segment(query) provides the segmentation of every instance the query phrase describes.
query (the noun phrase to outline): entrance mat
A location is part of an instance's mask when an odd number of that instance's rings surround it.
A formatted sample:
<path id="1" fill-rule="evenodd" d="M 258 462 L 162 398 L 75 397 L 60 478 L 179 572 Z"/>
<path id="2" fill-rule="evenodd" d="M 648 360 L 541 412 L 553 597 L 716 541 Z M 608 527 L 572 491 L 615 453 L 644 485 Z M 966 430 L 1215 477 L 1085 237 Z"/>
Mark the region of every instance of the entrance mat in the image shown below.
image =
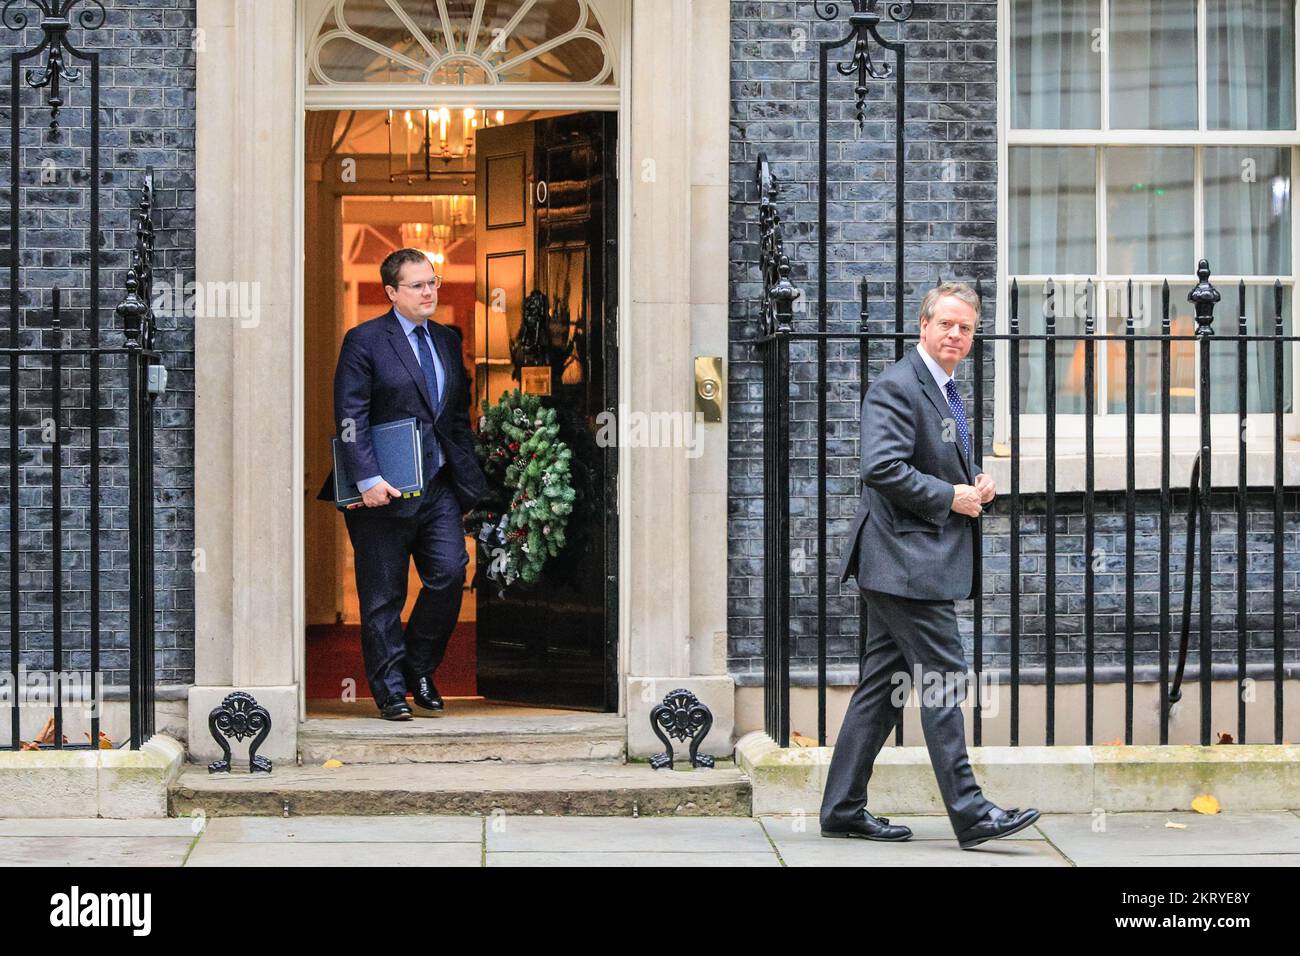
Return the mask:
<path id="1" fill-rule="evenodd" d="M 370 699 L 372 695 L 366 678 L 361 645 L 361 626 L 357 624 L 309 625 L 306 636 L 306 697 L 339 699 L 345 690 L 344 680 L 351 679 L 355 684 L 355 694 L 358 699 Z M 443 661 L 434 677 L 438 690 L 443 696 L 468 697 L 477 696 L 476 661 L 476 630 L 474 622 L 459 622 L 456 626 Z"/>

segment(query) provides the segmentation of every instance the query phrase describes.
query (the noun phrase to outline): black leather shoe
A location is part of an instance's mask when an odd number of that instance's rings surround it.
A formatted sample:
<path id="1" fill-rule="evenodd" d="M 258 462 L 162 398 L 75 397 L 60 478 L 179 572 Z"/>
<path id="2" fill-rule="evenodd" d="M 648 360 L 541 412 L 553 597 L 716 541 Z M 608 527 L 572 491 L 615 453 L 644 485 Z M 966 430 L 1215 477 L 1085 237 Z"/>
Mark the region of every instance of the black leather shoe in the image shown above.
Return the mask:
<path id="1" fill-rule="evenodd" d="M 900 842 L 910 839 L 913 835 L 911 829 L 902 825 L 890 825 L 886 817 L 877 818 L 864 809 L 856 820 L 846 828 L 829 829 L 824 827 L 820 831 L 823 837 L 842 838 L 859 838 L 889 842 Z"/>
<path id="2" fill-rule="evenodd" d="M 444 709 L 444 702 L 430 676 L 420 676 L 417 681 L 412 696 L 416 705 L 427 710 L 440 711 Z"/>
<path id="3" fill-rule="evenodd" d="M 961 849 L 969 849 L 989 840 L 1003 837 L 1022 830 L 1031 825 L 1039 818 L 1040 814 L 1038 810 L 1031 808 L 1023 810 L 1016 808 L 1005 810 L 994 807 L 986 817 L 956 835 Z"/>
<path id="4" fill-rule="evenodd" d="M 412 711 L 404 696 L 394 696 L 380 708 L 382 718 L 386 720 L 399 721 L 405 721 L 413 719 Z"/>

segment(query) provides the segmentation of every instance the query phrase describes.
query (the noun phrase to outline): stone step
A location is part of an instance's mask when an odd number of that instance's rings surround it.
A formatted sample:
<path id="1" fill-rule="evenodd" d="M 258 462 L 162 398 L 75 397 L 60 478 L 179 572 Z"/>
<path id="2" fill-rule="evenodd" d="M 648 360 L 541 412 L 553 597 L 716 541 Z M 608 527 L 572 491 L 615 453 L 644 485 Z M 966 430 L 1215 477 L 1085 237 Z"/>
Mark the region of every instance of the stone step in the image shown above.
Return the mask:
<path id="1" fill-rule="evenodd" d="M 276 768 L 271 774 L 249 774 L 243 766 L 228 774 L 209 774 L 205 768 L 192 766 L 183 771 L 169 789 L 169 815 L 178 817 L 201 813 L 209 817 L 331 815 L 492 815 L 661 816 L 750 816 L 751 791 L 748 779 L 728 760 L 711 769 L 652 769 L 649 764 L 581 761 L 537 764 L 451 763 L 346 765 L 331 770 L 316 766 Z"/>
<path id="2" fill-rule="evenodd" d="M 394 722 L 377 718 L 333 719 L 308 719 L 299 725 L 298 746 L 301 765 L 315 767 L 332 758 L 350 764 L 454 763 L 492 761 L 524 764 L 575 761 L 622 762 L 625 756 L 627 732 L 626 719 L 617 715 L 575 713 L 562 715 L 466 716 L 420 717 L 412 721 Z"/>

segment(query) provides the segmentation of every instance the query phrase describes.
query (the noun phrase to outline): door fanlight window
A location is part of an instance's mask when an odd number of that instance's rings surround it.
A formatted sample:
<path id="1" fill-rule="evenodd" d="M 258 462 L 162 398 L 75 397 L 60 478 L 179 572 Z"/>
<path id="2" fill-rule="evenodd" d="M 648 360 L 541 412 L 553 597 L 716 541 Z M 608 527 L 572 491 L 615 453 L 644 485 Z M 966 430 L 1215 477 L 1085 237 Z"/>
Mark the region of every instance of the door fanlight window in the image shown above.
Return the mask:
<path id="1" fill-rule="evenodd" d="M 319 87 L 361 83 L 440 85 L 448 86 L 555 83 L 610 87 L 616 82 L 611 45 L 590 0 L 330 0 L 319 27 L 308 48 L 308 83 Z"/>

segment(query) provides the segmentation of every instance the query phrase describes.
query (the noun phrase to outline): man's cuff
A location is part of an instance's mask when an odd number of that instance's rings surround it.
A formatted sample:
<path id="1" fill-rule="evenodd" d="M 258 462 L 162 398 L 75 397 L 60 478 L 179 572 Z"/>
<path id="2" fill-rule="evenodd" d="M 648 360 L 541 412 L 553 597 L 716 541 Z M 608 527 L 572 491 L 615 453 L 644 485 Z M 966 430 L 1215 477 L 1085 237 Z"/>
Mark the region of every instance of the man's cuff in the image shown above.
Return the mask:
<path id="1" fill-rule="evenodd" d="M 946 523 L 952 512 L 953 497 L 955 493 L 955 485 L 941 479 L 933 478 L 935 486 L 934 501 L 934 509 L 927 517 L 932 523 L 942 528 Z"/>
<path id="2" fill-rule="evenodd" d="M 358 490 L 363 494 L 371 488 L 383 481 L 382 476 L 375 476 L 363 480 L 356 483 Z"/>

